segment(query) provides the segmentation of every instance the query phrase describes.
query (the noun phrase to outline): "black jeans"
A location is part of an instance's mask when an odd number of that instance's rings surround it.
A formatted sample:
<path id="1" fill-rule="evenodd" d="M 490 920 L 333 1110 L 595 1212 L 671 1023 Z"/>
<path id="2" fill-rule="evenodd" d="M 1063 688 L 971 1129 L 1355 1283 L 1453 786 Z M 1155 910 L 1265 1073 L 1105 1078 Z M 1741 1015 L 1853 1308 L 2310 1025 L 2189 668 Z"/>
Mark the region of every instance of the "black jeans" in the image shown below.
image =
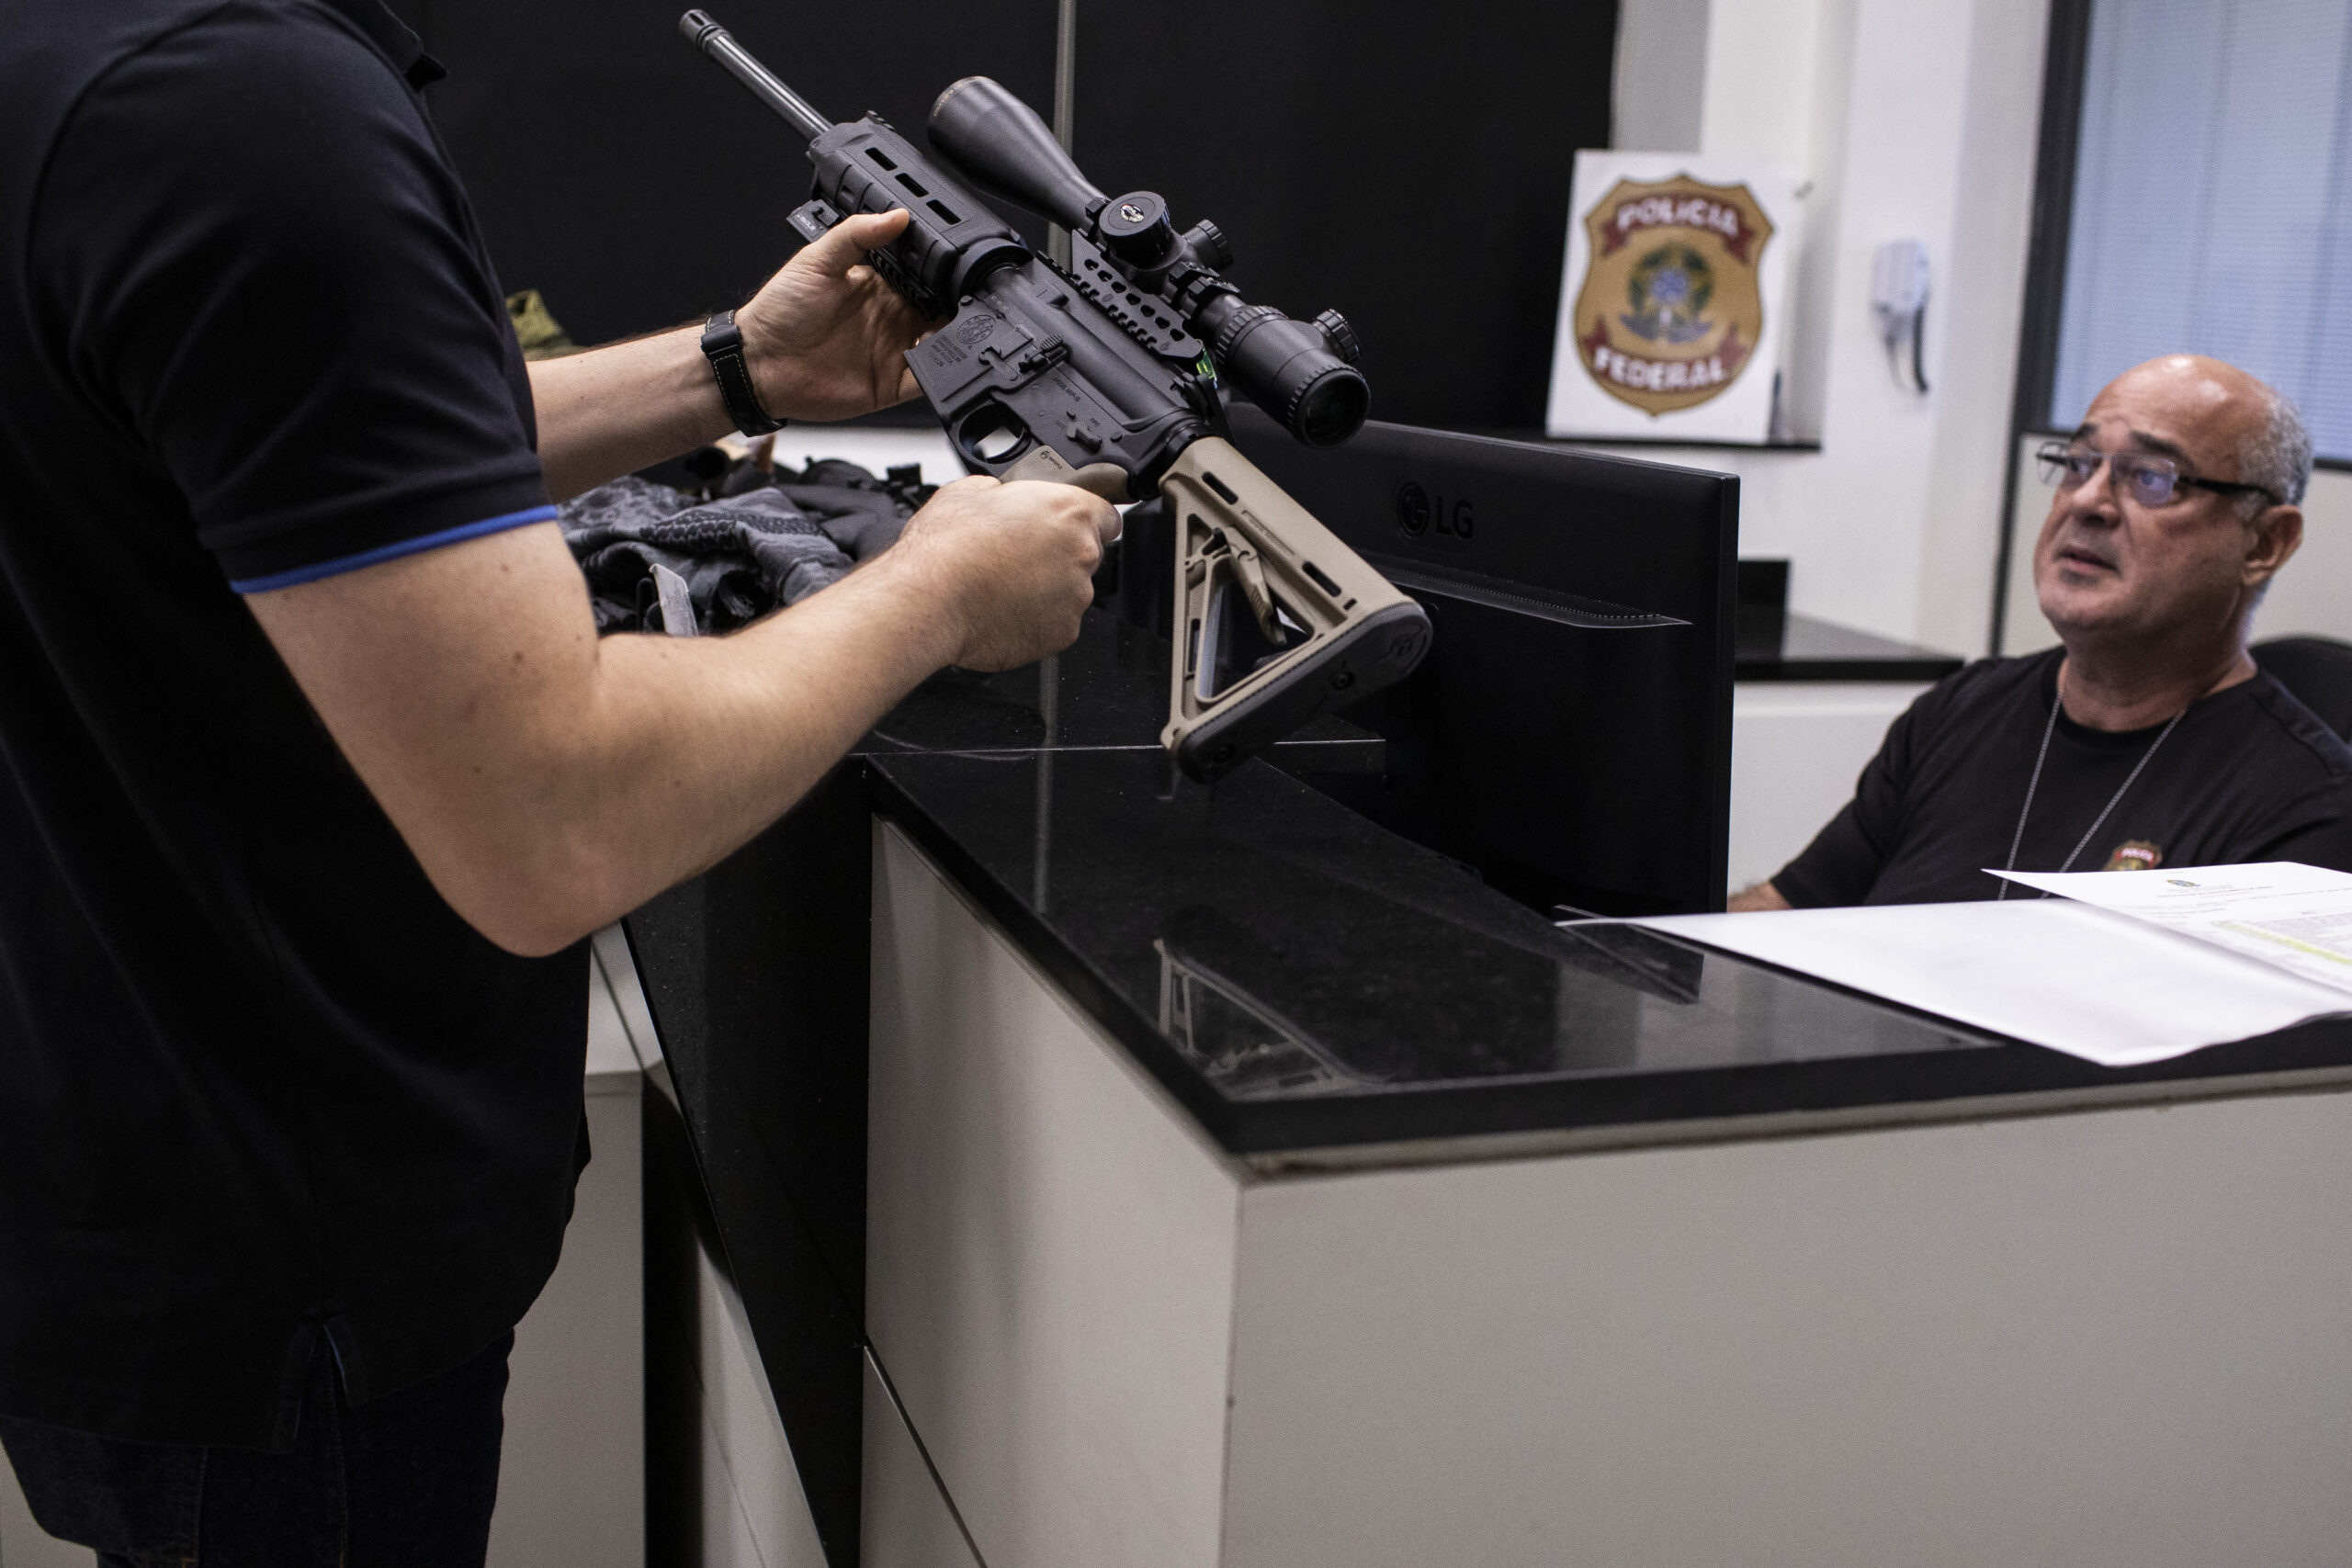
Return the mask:
<path id="1" fill-rule="evenodd" d="M 311 1360 L 291 1452 L 130 1442 L 0 1416 L 0 1437 L 38 1523 L 54 1537 L 96 1549 L 101 1568 L 481 1568 L 496 1492 L 511 1333 L 458 1369 L 359 1407 L 346 1403 L 332 1351 L 322 1339 Z"/>

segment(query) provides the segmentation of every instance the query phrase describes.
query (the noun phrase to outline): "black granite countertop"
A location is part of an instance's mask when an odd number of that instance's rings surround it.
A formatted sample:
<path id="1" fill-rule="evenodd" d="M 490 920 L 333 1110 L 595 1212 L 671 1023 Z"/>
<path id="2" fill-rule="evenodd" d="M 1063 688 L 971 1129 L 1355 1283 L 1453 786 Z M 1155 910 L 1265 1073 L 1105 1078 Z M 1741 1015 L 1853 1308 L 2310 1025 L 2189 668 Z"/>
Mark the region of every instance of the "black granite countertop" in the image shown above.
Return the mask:
<path id="1" fill-rule="evenodd" d="M 900 826 L 1235 1155 L 1551 1130 L 1592 1129 L 2059 1092 L 2352 1063 L 2352 1027 L 2320 1025 L 2124 1074 L 1980 1032 L 1628 926 L 1563 927 L 1488 888 L 1453 862 L 1388 833 L 1275 766 L 1253 762 L 1210 787 L 1179 776 L 1154 739 L 1165 707 L 1164 645 L 1108 616 L 1092 615 L 1085 637 L 1046 670 L 936 680 L 882 723 L 851 762 L 870 809 Z M 1377 771 L 1379 740 L 1329 724 L 1298 747 Z"/>
<path id="2" fill-rule="evenodd" d="M 1965 661 L 1960 657 L 1826 622 L 1797 613 L 1758 614 L 1754 606 L 1743 605 L 1737 627 L 1736 678 L 1742 682 L 1916 682 L 1938 681 L 1960 669 Z"/>
<path id="3" fill-rule="evenodd" d="M 2124 1074 L 1622 924 L 1560 925 L 1491 891 L 1452 862 L 1401 840 L 1271 766 L 1244 769 L 1210 789 L 1180 778 L 1155 750 L 1049 756 L 877 755 L 869 760 L 875 809 L 904 829 L 1232 1153 L 1250 1156 L 1535 1132 L 1623 1135 L 1679 1125 L 1901 1109 L 1905 1118 L 1940 1101 L 2128 1094 L 2151 1084 L 2352 1064 L 2352 1026 L 2321 1024 Z"/>

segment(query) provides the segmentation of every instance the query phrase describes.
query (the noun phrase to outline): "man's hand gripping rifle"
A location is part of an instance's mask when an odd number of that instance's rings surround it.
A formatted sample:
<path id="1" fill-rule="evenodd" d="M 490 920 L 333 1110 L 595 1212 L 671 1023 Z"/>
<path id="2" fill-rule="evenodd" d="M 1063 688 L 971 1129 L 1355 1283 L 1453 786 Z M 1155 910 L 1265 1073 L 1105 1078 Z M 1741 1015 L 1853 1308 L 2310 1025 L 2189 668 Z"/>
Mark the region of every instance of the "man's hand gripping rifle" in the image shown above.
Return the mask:
<path id="1" fill-rule="evenodd" d="M 929 116 L 930 156 L 875 115 L 839 126 L 827 121 L 700 10 L 685 13 L 680 30 L 808 140 L 815 194 L 789 220 L 811 242 L 849 215 L 907 209 L 911 221 L 870 264 L 931 318 L 953 317 L 906 357 L 957 452 L 969 468 L 1003 479 L 1074 482 L 1116 502 L 1167 498 L 1177 547 L 1170 716 L 1160 739 L 1190 776 L 1211 780 L 1329 708 L 1409 674 L 1430 641 L 1426 615 L 1223 440 L 1225 388 L 1237 388 L 1310 446 L 1335 446 L 1361 427 L 1369 400 L 1351 330 L 1334 311 L 1306 324 L 1243 299 L 1219 272 L 1231 255 L 1213 223 L 1176 232 L 1159 196 L 1141 190 L 1111 199 L 1089 182 L 1035 113 L 992 79 L 967 77 L 943 93 Z M 1068 272 L 1035 253 L 972 191 L 966 180 L 1055 221 L 1072 235 Z"/>

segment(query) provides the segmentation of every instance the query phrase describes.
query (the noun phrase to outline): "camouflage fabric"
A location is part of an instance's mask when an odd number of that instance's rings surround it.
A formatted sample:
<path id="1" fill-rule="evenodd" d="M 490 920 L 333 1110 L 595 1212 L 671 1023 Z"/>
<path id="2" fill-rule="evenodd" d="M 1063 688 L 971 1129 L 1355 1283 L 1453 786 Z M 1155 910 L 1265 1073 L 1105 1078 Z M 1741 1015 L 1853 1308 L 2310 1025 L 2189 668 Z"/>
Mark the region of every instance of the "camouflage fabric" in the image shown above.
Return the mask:
<path id="1" fill-rule="evenodd" d="M 560 356 L 583 352 L 549 312 L 537 289 L 527 289 L 507 296 L 506 303 L 513 327 L 526 361 Z"/>
<path id="2" fill-rule="evenodd" d="M 724 633 L 807 597 L 847 574 L 854 563 L 824 528 L 778 489 L 763 487 L 709 502 L 696 502 L 679 491 L 631 475 L 591 491 L 560 507 L 559 524 L 589 583 L 599 633 L 662 629 L 650 570 L 657 562 L 680 575 L 688 584 L 700 632 Z"/>

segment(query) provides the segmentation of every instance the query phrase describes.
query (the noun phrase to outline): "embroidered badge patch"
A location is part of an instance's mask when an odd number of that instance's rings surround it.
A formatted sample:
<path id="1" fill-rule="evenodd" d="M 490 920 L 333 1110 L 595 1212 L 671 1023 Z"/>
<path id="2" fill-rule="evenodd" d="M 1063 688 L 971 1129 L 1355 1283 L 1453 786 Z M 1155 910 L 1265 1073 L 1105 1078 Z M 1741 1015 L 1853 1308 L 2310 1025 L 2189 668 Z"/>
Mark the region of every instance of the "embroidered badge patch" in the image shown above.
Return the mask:
<path id="1" fill-rule="evenodd" d="M 2151 841 L 2134 840 L 2124 841 L 2113 851 L 2102 869 L 2106 871 L 2129 871 L 2155 869 L 2162 863 L 2163 852 L 2160 846 Z"/>
<path id="2" fill-rule="evenodd" d="M 1586 370 L 1609 395 L 1654 415 L 1706 402 L 1727 389 L 1746 367 L 1764 329 L 1758 265 L 1774 228 L 1746 185 L 1713 186 L 1681 175 L 1657 183 L 1621 180 L 1585 218 L 1591 258 L 1573 311 L 1578 354 Z"/>

